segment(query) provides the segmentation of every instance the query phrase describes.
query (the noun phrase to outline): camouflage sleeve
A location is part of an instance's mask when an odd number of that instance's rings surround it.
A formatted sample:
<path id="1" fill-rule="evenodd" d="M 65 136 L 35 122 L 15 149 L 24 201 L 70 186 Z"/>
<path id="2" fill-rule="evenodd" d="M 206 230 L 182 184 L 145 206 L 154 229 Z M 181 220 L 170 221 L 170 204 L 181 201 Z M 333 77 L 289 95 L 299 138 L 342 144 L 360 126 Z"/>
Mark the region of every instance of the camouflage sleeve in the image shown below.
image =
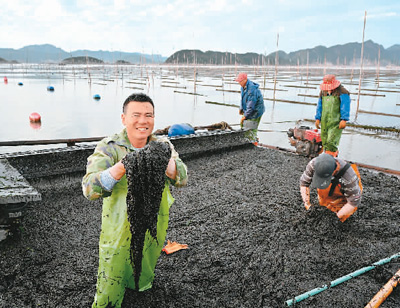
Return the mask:
<path id="1" fill-rule="evenodd" d="M 166 138 L 163 137 L 158 140 L 162 142 L 166 142 L 170 145 L 171 151 L 171 158 L 175 159 L 177 174 L 174 180 L 168 178 L 171 184 L 177 187 L 181 187 L 186 185 L 187 183 L 188 178 L 187 173 L 187 167 L 179 157 L 179 155 L 175 149 L 173 145 L 169 140 L 170 139 Z"/>
<path id="2" fill-rule="evenodd" d="M 118 162 L 116 153 L 111 145 L 107 143 L 107 138 L 99 142 L 93 154 L 87 158 L 87 164 L 86 173 L 82 180 L 82 187 L 84 196 L 88 199 L 91 200 L 97 199 L 101 197 L 107 197 L 111 195 L 111 192 L 106 190 L 101 181 L 101 172 L 109 168 Z"/>
<path id="3" fill-rule="evenodd" d="M 315 158 L 308 163 L 305 170 L 300 178 L 300 186 L 310 187 L 314 173 L 314 170 Z"/>

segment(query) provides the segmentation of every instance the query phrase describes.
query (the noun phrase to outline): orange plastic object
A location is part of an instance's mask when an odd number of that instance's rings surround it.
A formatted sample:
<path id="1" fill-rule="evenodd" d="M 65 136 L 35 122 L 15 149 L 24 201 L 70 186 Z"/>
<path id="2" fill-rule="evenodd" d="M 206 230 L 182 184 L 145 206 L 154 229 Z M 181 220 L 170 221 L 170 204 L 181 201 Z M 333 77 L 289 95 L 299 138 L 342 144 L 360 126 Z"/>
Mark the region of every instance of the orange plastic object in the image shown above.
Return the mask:
<path id="1" fill-rule="evenodd" d="M 338 155 L 338 151 L 334 152 L 330 151 L 325 151 L 325 153 L 330 155 L 334 157 L 337 157 Z"/>
<path id="2" fill-rule="evenodd" d="M 188 247 L 188 245 L 184 244 L 180 244 L 176 242 L 172 242 L 172 244 L 168 239 L 167 244 L 162 250 L 163 251 L 167 254 L 169 254 L 173 253 L 182 249 L 187 249 Z"/>

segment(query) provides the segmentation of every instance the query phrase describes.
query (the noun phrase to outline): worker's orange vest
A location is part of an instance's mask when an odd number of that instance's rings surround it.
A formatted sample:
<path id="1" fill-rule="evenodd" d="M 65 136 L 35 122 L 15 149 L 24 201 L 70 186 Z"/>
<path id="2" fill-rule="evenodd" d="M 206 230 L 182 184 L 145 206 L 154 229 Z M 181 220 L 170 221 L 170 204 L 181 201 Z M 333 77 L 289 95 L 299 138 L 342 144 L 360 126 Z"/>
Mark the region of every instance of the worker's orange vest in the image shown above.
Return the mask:
<path id="1" fill-rule="evenodd" d="M 341 186 L 340 182 L 335 188 L 332 195 L 330 197 L 329 194 L 332 184 L 332 183 L 325 189 L 317 189 L 318 193 L 318 197 L 320 205 L 326 207 L 330 210 L 336 213 L 347 203 L 347 199 L 346 198 L 341 191 Z M 357 167 L 356 164 L 351 164 L 351 166 L 355 172 L 358 177 L 359 181 L 359 185 L 362 193 L 363 188 L 361 182 L 361 177 Z"/>

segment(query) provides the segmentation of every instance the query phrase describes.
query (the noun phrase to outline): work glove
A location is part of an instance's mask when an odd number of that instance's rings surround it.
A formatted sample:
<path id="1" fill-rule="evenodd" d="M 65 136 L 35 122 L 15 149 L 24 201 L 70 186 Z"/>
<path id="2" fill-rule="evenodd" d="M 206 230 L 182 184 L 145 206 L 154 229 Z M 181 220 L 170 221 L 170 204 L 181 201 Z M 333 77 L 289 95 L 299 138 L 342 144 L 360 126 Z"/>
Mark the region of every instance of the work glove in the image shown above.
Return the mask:
<path id="1" fill-rule="evenodd" d="M 344 129 L 346 126 L 346 121 L 345 120 L 341 120 L 339 124 L 339 129 Z"/>
<path id="2" fill-rule="evenodd" d="M 174 159 L 172 158 L 170 158 L 166 171 L 166 176 L 170 178 L 171 179 L 175 180 L 177 173 L 176 167 L 176 163 Z"/>
<path id="3" fill-rule="evenodd" d="M 318 129 L 320 129 L 320 120 L 317 119 L 315 122 L 315 127 Z"/>
<path id="4" fill-rule="evenodd" d="M 243 115 L 244 113 L 243 109 L 240 109 L 239 111 L 239 115 Z"/>
<path id="5" fill-rule="evenodd" d="M 240 121 L 241 128 L 243 125 L 244 120 L 246 120 L 245 116 L 242 116 L 241 120 Z"/>
<path id="6" fill-rule="evenodd" d="M 167 245 L 161 250 L 163 251 L 167 254 L 169 254 L 173 253 L 182 249 L 187 249 L 188 247 L 188 245 L 186 244 L 180 244 L 176 242 L 172 242 L 171 244 L 170 240 L 167 240 Z"/>
<path id="7" fill-rule="evenodd" d="M 310 198 L 310 188 L 305 186 L 300 186 L 300 191 L 303 202 L 306 209 L 307 211 L 311 207 Z"/>
<path id="8" fill-rule="evenodd" d="M 337 215 L 340 221 L 343 222 L 353 214 L 357 209 L 357 207 L 352 205 L 348 203 L 346 203 L 337 213 Z"/>

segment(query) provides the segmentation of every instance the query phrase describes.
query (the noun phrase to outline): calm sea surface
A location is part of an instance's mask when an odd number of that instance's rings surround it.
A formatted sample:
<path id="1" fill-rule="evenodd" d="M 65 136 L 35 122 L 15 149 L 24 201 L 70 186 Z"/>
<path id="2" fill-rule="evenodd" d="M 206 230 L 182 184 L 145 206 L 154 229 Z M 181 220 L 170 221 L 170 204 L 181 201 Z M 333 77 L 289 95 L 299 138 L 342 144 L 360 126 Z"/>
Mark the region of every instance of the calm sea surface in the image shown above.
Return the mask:
<path id="1" fill-rule="evenodd" d="M 297 124 L 313 126 L 313 122 L 307 120 L 315 117 L 316 104 L 319 91 L 318 86 L 324 74 L 333 73 L 352 94 L 351 122 L 362 125 L 400 128 L 400 72 L 396 70 L 371 68 L 364 71 L 359 102 L 359 113 L 356 114 L 358 93 L 359 73 L 356 69 L 291 67 L 279 67 L 275 78 L 275 67 L 239 67 L 143 65 L 117 66 L 113 65 L 93 66 L 69 66 L 24 64 L 12 65 L 0 65 L 0 112 L 1 118 L 0 141 L 38 140 L 108 136 L 123 129 L 120 118 L 123 102 L 132 92 L 145 92 L 155 101 L 155 129 L 164 128 L 175 123 L 189 123 L 195 126 L 207 125 L 223 121 L 227 122 L 237 129 L 240 118 L 238 108 L 240 101 L 239 86 L 233 79 L 238 72 L 247 72 L 250 79 L 258 83 L 262 89 L 265 100 L 266 110 L 261 122 L 259 136 L 262 143 L 291 149 L 286 132 Z M 390 133 L 380 130 L 347 127 L 343 134 L 339 149 L 340 157 L 356 162 L 400 170 L 400 137 L 398 133 Z M 27 146 L 11 147 L 2 146 L 0 153 L 14 152 L 40 148 Z M 39 113 L 43 119 L 39 128 L 30 124 L 29 115 L 33 112 Z M 94 94 L 101 95 L 100 101 L 93 98 Z M 55 91 L 48 91 L 47 86 L 53 86 Z M 382 113 L 380 115 L 365 112 Z M 7 76 L 8 82 L 2 80 Z"/>

